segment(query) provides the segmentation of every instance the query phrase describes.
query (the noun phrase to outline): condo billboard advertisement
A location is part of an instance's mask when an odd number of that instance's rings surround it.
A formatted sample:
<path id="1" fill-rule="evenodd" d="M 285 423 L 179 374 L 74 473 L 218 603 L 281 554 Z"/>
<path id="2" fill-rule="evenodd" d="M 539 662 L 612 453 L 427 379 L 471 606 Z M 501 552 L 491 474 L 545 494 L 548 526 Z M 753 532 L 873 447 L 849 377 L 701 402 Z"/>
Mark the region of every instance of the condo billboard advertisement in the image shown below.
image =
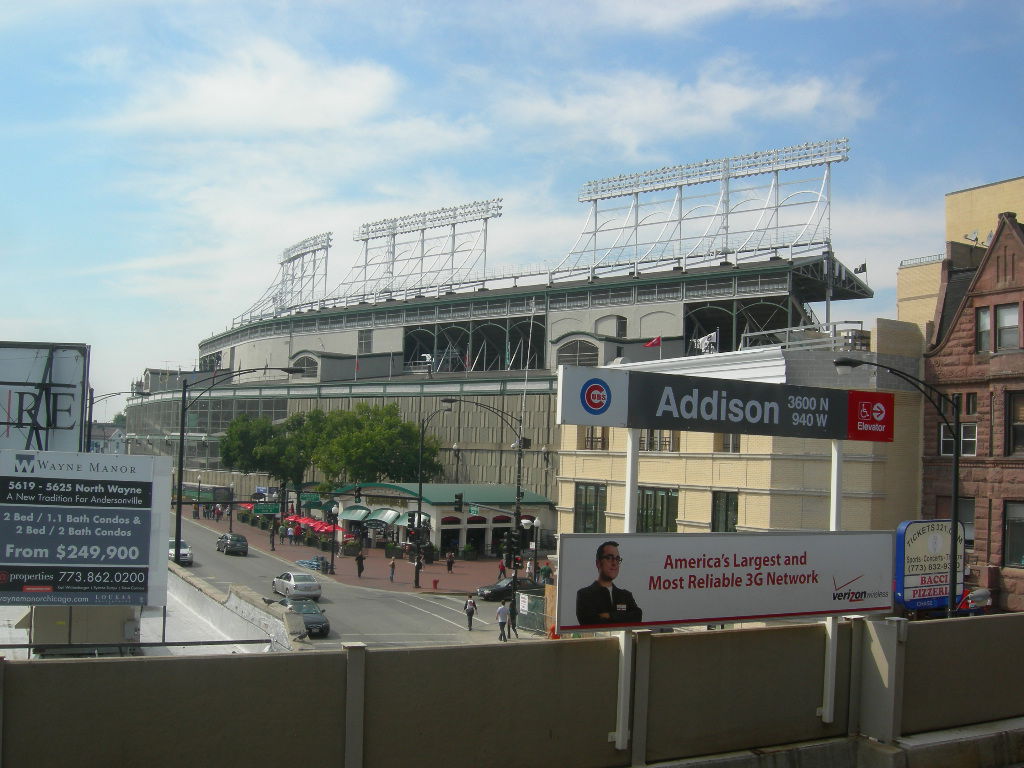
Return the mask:
<path id="1" fill-rule="evenodd" d="M 556 624 L 558 632 L 613 630 L 693 624 L 735 622 L 777 618 L 890 612 L 892 607 L 893 534 L 889 532 L 760 532 L 756 533 L 690 534 L 561 534 L 559 541 L 559 564 Z"/>
<path id="2" fill-rule="evenodd" d="M 0 450 L 0 605 L 164 605 L 166 601 L 170 482 L 170 457 Z"/>

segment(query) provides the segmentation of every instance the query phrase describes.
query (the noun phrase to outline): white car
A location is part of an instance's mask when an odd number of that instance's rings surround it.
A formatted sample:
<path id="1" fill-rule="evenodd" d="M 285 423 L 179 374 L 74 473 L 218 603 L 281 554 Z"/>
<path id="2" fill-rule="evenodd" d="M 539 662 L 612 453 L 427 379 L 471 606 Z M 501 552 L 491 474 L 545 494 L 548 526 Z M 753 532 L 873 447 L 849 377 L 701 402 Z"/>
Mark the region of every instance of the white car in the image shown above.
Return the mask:
<path id="1" fill-rule="evenodd" d="M 298 572 L 286 572 L 273 579 L 272 584 L 273 591 L 286 597 L 305 598 L 317 601 L 321 598 L 321 585 L 314 577 L 306 573 Z"/>
<path id="2" fill-rule="evenodd" d="M 185 540 L 180 540 L 180 564 L 184 566 L 189 566 L 193 564 L 193 552 Z M 169 539 L 168 559 L 173 562 L 175 558 L 175 539 Z"/>

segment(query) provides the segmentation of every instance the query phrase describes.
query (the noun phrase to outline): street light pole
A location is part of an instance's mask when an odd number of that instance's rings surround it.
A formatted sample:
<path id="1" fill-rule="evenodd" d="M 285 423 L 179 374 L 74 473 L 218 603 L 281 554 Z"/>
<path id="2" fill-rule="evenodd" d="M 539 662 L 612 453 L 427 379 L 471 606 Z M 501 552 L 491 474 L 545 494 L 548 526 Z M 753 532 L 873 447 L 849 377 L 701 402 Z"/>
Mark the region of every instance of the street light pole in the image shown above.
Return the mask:
<path id="1" fill-rule="evenodd" d="M 95 403 L 100 402 L 109 398 L 120 395 L 131 395 L 139 397 L 148 397 L 151 393 L 147 391 L 121 391 L 103 394 L 99 396 L 95 396 L 93 388 L 90 387 L 89 392 L 88 412 L 86 430 L 86 452 L 92 452 L 92 444 L 91 440 L 94 415 L 94 407 Z"/>
<path id="2" fill-rule="evenodd" d="M 960 434 L 960 394 L 948 395 L 920 379 L 904 371 L 871 361 L 845 357 L 834 359 L 834 365 L 839 373 L 863 365 L 869 365 L 884 370 L 914 386 L 926 399 L 936 411 L 945 426 L 950 430 L 953 444 L 952 456 L 950 550 L 949 573 L 949 601 L 946 613 L 947 617 L 954 617 L 959 602 L 958 585 L 960 569 L 958 565 L 959 546 L 959 466 L 961 453 Z M 946 408 L 952 409 L 952 423 L 946 413 Z M 941 433 L 937 453 L 941 455 Z"/>
<path id="3" fill-rule="evenodd" d="M 493 413 L 503 420 L 516 436 L 516 478 L 514 512 L 514 517 L 512 530 L 513 558 L 512 562 L 511 603 L 514 608 L 516 596 L 516 588 L 518 577 L 518 562 L 517 557 L 521 547 L 521 505 L 523 493 L 522 487 L 523 481 L 523 464 L 524 450 L 527 441 L 523 436 L 523 420 L 508 412 L 485 403 L 459 398 L 442 398 L 441 403 L 451 404 L 459 402 L 480 407 Z"/>
<path id="4" fill-rule="evenodd" d="M 210 385 L 193 397 L 191 402 L 188 398 L 189 384 L 187 377 L 182 379 L 179 427 L 177 488 L 175 534 L 175 549 L 174 562 L 180 566 L 181 533 L 182 529 L 182 506 L 186 424 L 186 418 L 187 410 L 201 397 L 210 391 L 218 381 L 222 383 L 240 375 L 263 371 L 275 370 L 290 374 L 301 373 L 304 369 L 296 367 L 272 367 L 243 369 L 229 372 L 221 376 L 215 375 L 196 381 L 195 385 L 211 382 Z"/>

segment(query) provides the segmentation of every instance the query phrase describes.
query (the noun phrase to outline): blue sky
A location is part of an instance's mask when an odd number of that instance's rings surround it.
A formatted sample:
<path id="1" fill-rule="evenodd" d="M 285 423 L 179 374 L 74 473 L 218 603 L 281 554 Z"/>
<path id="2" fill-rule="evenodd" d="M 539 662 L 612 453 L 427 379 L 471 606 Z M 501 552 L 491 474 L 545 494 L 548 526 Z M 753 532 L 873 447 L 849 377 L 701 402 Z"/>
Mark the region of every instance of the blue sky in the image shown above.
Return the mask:
<path id="1" fill-rule="evenodd" d="M 577 2 L 445 2 L 38 0 L 0 5 L 0 172 L 7 181 L 0 195 L 0 256 L 7 276 L 0 335 L 5 340 L 82 342 L 92 345 L 92 382 L 98 394 L 126 389 L 145 367 L 193 367 L 199 340 L 229 326 L 272 283 L 281 251 L 309 235 L 333 230 L 329 288 L 341 281 L 359 250 L 350 235 L 361 223 L 493 197 L 504 197 L 504 215 L 490 228 L 488 258 L 492 264 L 558 261 L 574 243 L 588 212 L 575 198 L 586 180 L 837 137 L 850 138 L 851 161 L 836 165 L 832 185 L 833 248 L 847 266 L 867 262 L 876 300 L 839 305 L 835 319 L 895 318 L 894 289 L 898 261 L 944 250 L 944 193 L 1021 175 L 1018 153 L 1024 117 L 1018 80 L 1024 3 L 1005 1 L 648 0 Z M 117 397 L 97 410 L 97 418 L 108 418 L 122 405 Z"/>

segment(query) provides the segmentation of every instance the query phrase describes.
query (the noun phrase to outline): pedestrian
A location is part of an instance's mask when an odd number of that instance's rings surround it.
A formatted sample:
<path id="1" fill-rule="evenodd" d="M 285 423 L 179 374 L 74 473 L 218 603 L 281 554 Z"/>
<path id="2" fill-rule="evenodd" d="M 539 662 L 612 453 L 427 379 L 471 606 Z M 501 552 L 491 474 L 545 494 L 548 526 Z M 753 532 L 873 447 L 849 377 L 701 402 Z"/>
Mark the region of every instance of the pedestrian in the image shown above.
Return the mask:
<path id="1" fill-rule="evenodd" d="M 364 569 L 364 563 L 365 557 L 362 551 L 359 551 L 356 556 L 355 559 L 357 570 L 357 576 L 361 579 Z"/>
<path id="2" fill-rule="evenodd" d="M 423 560 L 422 555 L 417 555 L 416 558 L 414 568 L 414 588 L 420 588 L 420 573 L 423 567 Z"/>
<path id="3" fill-rule="evenodd" d="M 553 584 L 552 576 L 553 572 L 549 561 L 545 561 L 544 565 L 538 570 L 543 584 Z"/>
<path id="4" fill-rule="evenodd" d="M 293 530 L 291 526 L 287 526 L 285 531 L 286 535 L 289 545 L 293 544 Z"/>
<path id="5" fill-rule="evenodd" d="M 279 533 L 280 543 L 284 544 L 285 542 L 288 526 L 282 524 L 279 527 Z"/>
<path id="6" fill-rule="evenodd" d="M 449 551 L 446 556 L 446 563 L 447 571 L 449 574 L 453 572 L 453 569 L 455 558 L 454 552 Z"/>
<path id="7" fill-rule="evenodd" d="M 500 558 L 498 565 L 498 579 L 500 580 L 506 578 L 506 566 L 503 558 Z"/>
<path id="8" fill-rule="evenodd" d="M 503 642 L 507 642 L 506 630 L 506 626 L 508 622 L 509 610 L 506 605 L 506 601 L 502 600 L 496 612 L 496 619 L 499 625 L 499 641 Z"/>
<path id="9" fill-rule="evenodd" d="M 535 559 L 532 559 L 527 562 L 526 571 L 527 576 L 530 580 L 534 580 L 535 564 Z"/>
<path id="10" fill-rule="evenodd" d="M 199 504 L 197 503 L 193 505 L 193 519 L 199 519 Z"/>
<path id="11" fill-rule="evenodd" d="M 396 564 L 396 557 L 392 556 L 389 563 L 389 581 L 393 583 L 395 574 Z"/>
<path id="12" fill-rule="evenodd" d="M 464 605 L 464 611 L 467 615 L 468 631 L 472 631 L 473 618 L 476 611 L 477 607 L 472 595 L 468 595 Z"/>
<path id="13" fill-rule="evenodd" d="M 508 639 L 511 639 L 513 632 L 518 640 L 519 637 L 517 627 L 517 622 L 518 610 L 514 602 L 510 602 L 509 607 L 509 630 L 507 634 Z"/>

